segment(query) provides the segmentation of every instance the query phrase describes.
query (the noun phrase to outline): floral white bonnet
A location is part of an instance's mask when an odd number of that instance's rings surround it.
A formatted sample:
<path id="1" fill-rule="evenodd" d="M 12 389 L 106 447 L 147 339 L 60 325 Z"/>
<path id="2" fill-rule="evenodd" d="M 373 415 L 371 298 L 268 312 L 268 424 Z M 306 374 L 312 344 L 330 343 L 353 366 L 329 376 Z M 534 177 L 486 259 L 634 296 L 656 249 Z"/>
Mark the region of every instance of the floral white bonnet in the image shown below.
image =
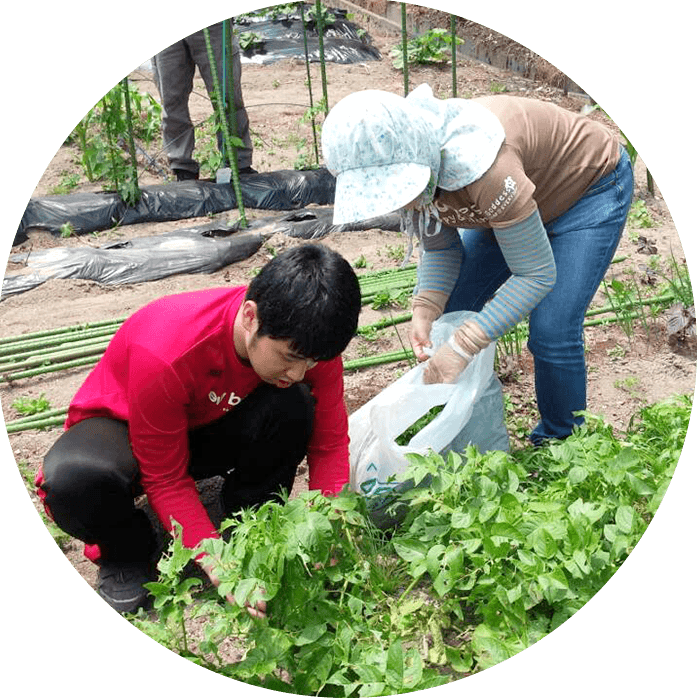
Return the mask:
<path id="1" fill-rule="evenodd" d="M 454 192 L 481 177 L 494 162 L 505 136 L 501 123 L 487 108 L 470 100 L 435 98 L 429 86 L 424 83 L 405 97 L 379 90 L 367 90 L 349 94 L 332 108 L 323 124 L 322 149 L 326 167 L 336 178 L 333 224 L 344 224 L 362 221 L 397 211 L 419 198 L 414 206 L 421 214 L 402 217 L 410 240 L 413 234 L 421 239 L 432 216 L 438 223 L 430 233 L 439 231 L 439 221 L 433 202 L 436 187 Z"/>

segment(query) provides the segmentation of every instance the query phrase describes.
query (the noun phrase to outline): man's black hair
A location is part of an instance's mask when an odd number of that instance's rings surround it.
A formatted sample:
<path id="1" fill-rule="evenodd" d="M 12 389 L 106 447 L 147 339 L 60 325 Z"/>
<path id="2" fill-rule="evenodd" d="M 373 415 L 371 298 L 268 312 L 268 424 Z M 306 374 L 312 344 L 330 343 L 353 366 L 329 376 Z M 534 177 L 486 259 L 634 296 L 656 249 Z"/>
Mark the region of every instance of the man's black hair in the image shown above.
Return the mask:
<path id="1" fill-rule="evenodd" d="M 245 298 L 256 303 L 259 323 L 258 335 L 290 341 L 292 350 L 306 358 L 317 360 L 328 360 L 342 354 L 356 331 L 361 307 L 361 298 L 359 282 L 350 264 L 338 253 L 321 244 L 304 244 L 283 252 L 268 262 L 249 285 Z"/>

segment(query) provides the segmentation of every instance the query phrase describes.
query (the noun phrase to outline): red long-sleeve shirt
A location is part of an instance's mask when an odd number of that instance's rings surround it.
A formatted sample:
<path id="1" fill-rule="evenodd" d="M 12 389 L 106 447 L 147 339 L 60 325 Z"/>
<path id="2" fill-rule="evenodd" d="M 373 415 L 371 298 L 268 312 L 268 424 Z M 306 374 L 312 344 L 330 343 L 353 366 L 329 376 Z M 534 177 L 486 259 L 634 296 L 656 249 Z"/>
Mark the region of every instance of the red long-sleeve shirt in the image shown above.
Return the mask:
<path id="1" fill-rule="evenodd" d="M 142 484 L 151 506 L 165 527 L 172 530 L 171 518 L 182 526 L 184 546 L 196 547 L 203 538 L 216 536 L 216 531 L 198 495 L 194 481 L 188 472 L 189 455 L 188 430 L 216 421 L 243 400 L 262 381 L 251 368 L 242 364 L 235 351 L 233 339 L 233 324 L 238 310 L 244 299 L 246 287 L 211 289 L 168 296 L 148 304 L 125 321 L 71 402 L 65 428 L 93 416 L 108 416 L 128 422 L 132 450 L 140 468 Z M 337 493 L 348 480 L 348 444 L 347 415 L 343 398 L 343 370 L 341 358 L 319 363 L 304 376 L 316 400 L 314 427 L 307 455 L 310 488 L 329 494 Z"/>

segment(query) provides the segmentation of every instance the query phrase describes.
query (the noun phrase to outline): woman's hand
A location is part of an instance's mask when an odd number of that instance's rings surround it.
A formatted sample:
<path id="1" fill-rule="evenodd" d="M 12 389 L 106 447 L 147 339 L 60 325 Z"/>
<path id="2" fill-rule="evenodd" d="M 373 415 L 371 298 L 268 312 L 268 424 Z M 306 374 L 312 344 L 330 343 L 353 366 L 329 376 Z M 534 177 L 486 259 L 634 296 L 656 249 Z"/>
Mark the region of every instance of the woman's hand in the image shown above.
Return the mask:
<path id="1" fill-rule="evenodd" d="M 413 310 L 410 333 L 410 342 L 416 357 L 420 361 L 427 360 L 429 356 L 424 349 L 433 347 L 430 338 L 432 325 L 436 317 L 435 312 L 427 307 L 423 306 L 415 306 Z"/>
<path id="2" fill-rule="evenodd" d="M 470 356 L 459 354 L 448 342 L 442 345 L 426 365 L 423 376 L 423 380 L 425 384 L 443 383 L 454 384 L 461 373 L 468 365 L 472 358 Z"/>
<path id="3" fill-rule="evenodd" d="M 459 327 L 448 341 L 442 345 L 429 361 L 425 368 L 423 378 L 425 384 L 436 383 L 454 383 L 460 374 L 480 351 L 488 347 L 491 342 L 482 329 L 475 322 L 467 321 Z"/>
<path id="4" fill-rule="evenodd" d="M 412 318 L 410 334 L 410 340 L 413 351 L 419 361 L 426 361 L 430 355 L 423 348 L 432 348 L 430 337 L 433 322 L 442 315 L 449 296 L 443 293 L 426 290 L 422 290 L 413 297 L 412 304 Z"/>

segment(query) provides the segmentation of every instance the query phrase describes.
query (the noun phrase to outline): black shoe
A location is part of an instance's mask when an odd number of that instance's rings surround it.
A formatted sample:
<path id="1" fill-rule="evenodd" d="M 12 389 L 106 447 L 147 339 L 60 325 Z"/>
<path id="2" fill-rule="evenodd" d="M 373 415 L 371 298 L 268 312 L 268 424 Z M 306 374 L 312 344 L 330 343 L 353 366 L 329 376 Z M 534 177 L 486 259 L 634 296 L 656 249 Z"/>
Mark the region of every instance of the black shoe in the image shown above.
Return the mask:
<path id="1" fill-rule="evenodd" d="M 122 563 L 102 562 L 99 569 L 97 590 L 100 596 L 109 603 L 112 608 L 121 613 L 134 613 L 140 608 L 148 608 L 150 602 L 149 593 L 142 585 L 156 579 L 154 566 L 148 562 Z"/>
<path id="2" fill-rule="evenodd" d="M 178 182 L 182 181 L 193 180 L 199 180 L 199 173 L 187 170 L 177 169 L 173 169 L 173 173 L 174 173 Z"/>

